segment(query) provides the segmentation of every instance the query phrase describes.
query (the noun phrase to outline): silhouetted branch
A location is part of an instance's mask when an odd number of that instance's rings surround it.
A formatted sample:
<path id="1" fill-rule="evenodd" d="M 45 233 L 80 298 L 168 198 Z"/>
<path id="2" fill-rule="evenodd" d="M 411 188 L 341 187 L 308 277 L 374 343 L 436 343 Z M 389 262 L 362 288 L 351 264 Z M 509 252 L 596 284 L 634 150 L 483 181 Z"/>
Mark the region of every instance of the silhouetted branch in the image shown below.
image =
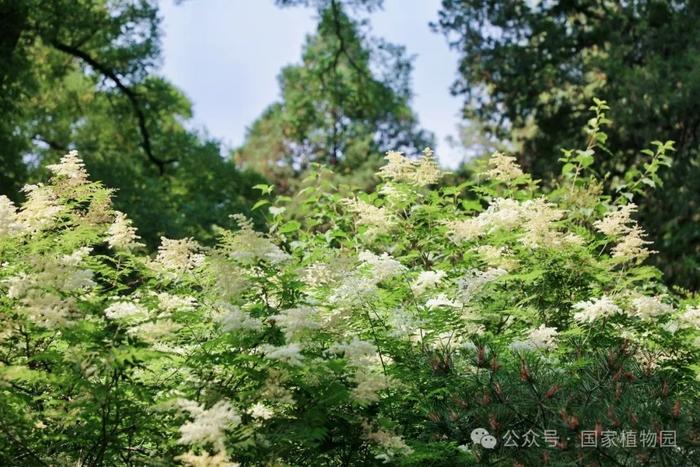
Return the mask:
<path id="1" fill-rule="evenodd" d="M 149 133 L 146 124 L 146 119 L 138 96 L 134 91 L 124 84 L 118 75 L 106 66 L 102 64 L 85 52 L 78 48 L 53 39 L 50 43 L 57 49 L 82 60 L 96 70 L 111 80 L 122 93 L 127 97 L 131 104 L 137 119 L 140 133 L 142 138 L 141 145 L 149 160 L 157 166 L 160 174 L 163 175 L 165 171 L 165 166 L 176 161 L 176 159 L 161 160 L 153 154 Z"/>

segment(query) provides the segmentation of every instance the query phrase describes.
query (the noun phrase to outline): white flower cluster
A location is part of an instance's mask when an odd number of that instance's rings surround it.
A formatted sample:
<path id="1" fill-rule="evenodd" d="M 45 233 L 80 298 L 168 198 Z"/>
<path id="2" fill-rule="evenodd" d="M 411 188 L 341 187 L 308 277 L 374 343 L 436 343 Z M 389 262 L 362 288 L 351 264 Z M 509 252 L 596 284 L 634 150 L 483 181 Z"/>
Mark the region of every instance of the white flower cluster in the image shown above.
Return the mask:
<path id="1" fill-rule="evenodd" d="M 507 198 L 495 198 L 487 209 L 475 217 L 462 220 L 452 220 L 443 222 L 448 231 L 448 238 L 456 244 L 474 240 L 482 236 L 491 234 L 499 230 L 513 231 L 522 228 L 525 232 L 522 240 L 524 244 L 532 248 L 544 247 L 557 248 L 581 243 L 582 239 L 573 234 L 563 234 L 553 228 L 553 224 L 564 216 L 564 211 L 557 209 L 543 198 L 521 202 Z"/>
<path id="2" fill-rule="evenodd" d="M 564 214 L 563 210 L 556 209 L 552 203 L 548 203 L 542 197 L 534 200 L 528 200 L 522 204 L 522 211 L 524 219 L 524 226 L 525 234 L 522 239 L 523 243 L 532 248 L 537 248 L 541 247 L 550 248 L 560 248 L 562 247 L 581 244 L 584 240 L 572 233 L 563 234 L 552 227 L 553 223 L 563 218 Z"/>
<path id="3" fill-rule="evenodd" d="M 19 222 L 17 214 L 17 209 L 12 201 L 4 195 L 0 195 L 0 237 L 15 235 L 22 231 L 22 224 Z"/>
<path id="4" fill-rule="evenodd" d="M 632 203 L 626 205 L 620 206 L 606 214 L 603 219 L 594 222 L 595 228 L 600 232 L 612 238 L 622 238 L 614 247 L 612 251 L 612 257 L 621 261 L 627 261 L 634 260 L 640 262 L 647 258 L 652 252 L 645 247 L 652 242 L 643 239 L 644 232 L 635 220 L 631 218 L 632 214 L 637 211 L 637 206 Z"/>
<path id="5" fill-rule="evenodd" d="M 205 258 L 203 254 L 199 253 L 201 247 L 196 241 L 191 238 L 186 238 L 177 240 L 161 237 L 161 244 L 158 249 L 158 253 L 154 263 L 155 268 L 171 273 L 180 274 L 191 271 L 203 264 Z"/>
<path id="6" fill-rule="evenodd" d="M 127 334 L 139 337 L 142 340 L 153 344 L 168 336 L 172 335 L 176 331 L 181 328 L 181 325 L 169 319 L 158 318 L 157 320 L 144 322 L 131 327 L 127 330 Z"/>
<path id="7" fill-rule="evenodd" d="M 148 310 L 140 304 L 133 301 L 124 300 L 120 300 L 109 305 L 105 310 L 105 315 L 108 319 L 115 320 L 139 318 L 145 318 L 148 314 Z"/>
<path id="8" fill-rule="evenodd" d="M 215 319 L 217 321 L 221 324 L 221 329 L 226 332 L 233 331 L 246 330 L 257 331 L 261 329 L 263 325 L 261 320 L 253 317 L 248 313 L 243 311 L 237 306 L 231 305 L 227 303 L 221 302 L 215 305 L 217 312 Z"/>
<path id="9" fill-rule="evenodd" d="M 342 354 L 350 367 L 352 367 L 355 371 L 353 379 L 357 386 L 351 392 L 351 396 L 354 401 L 362 406 L 378 400 L 380 392 L 388 388 L 390 384 L 390 380 L 384 375 L 381 369 L 381 359 L 374 344 L 353 337 L 353 340 L 345 344 L 337 343 L 333 344 L 328 350 L 329 353 Z"/>
<path id="10" fill-rule="evenodd" d="M 57 258 L 48 256 L 37 258 L 34 263 L 41 269 L 32 273 L 23 272 L 9 278 L 4 281 L 8 288 L 8 297 L 14 299 L 19 299 L 23 311 L 31 320 L 40 325 L 50 329 L 71 324 L 71 314 L 76 309 L 74 297 L 62 297 L 68 293 L 82 293 L 95 285 L 92 270 L 80 268 L 81 261 L 93 250 L 84 246 L 70 254 L 61 256 Z"/>
<path id="11" fill-rule="evenodd" d="M 330 303 L 342 307 L 347 307 L 361 303 L 371 297 L 377 290 L 377 286 L 380 282 L 396 276 L 407 270 L 401 263 L 394 259 L 387 253 L 377 255 L 369 251 L 363 251 L 357 256 L 362 266 L 366 266 L 365 270 L 355 267 L 355 271 L 349 272 L 342 265 L 334 271 L 330 266 L 324 264 L 321 271 L 322 277 L 313 280 L 325 284 L 331 282 L 336 276 L 340 276 L 340 281 L 329 298 Z"/>
<path id="12" fill-rule="evenodd" d="M 680 320 L 684 326 L 697 329 L 700 329 L 700 305 L 695 307 L 688 307 L 683 313 L 680 318 Z"/>
<path id="13" fill-rule="evenodd" d="M 281 346 L 264 345 L 259 348 L 267 358 L 273 360 L 277 360 L 285 362 L 290 365 L 297 366 L 301 365 L 304 358 L 301 352 L 302 348 L 300 344 L 296 343 L 291 343 Z"/>
<path id="14" fill-rule="evenodd" d="M 517 259 L 513 258 L 509 256 L 510 251 L 509 248 L 504 246 L 498 247 L 486 244 L 487 245 L 480 245 L 474 249 L 478 253 L 488 266 L 506 270 L 513 270 L 517 265 Z"/>
<path id="15" fill-rule="evenodd" d="M 446 276 L 446 272 L 439 270 L 434 271 L 428 270 L 426 271 L 421 271 L 415 281 L 411 284 L 411 288 L 414 294 L 419 295 L 423 293 L 427 290 L 436 287 Z"/>
<path id="16" fill-rule="evenodd" d="M 515 157 L 505 155 L 499 152 L 495 152 L 490 158 L 488 162 L 489 170 L 485 172 L 485 176 L 492 179 L 504 182 L 510 182 L 520 177 L 524 174 L 517 162 Z"/>
<path id="17" fill-rule="evenodd" d="M 359 199 L 349 198 L 345 198 L 343 203 L 349 211 L 357 215 L 357 219 L 354 223 L 358 226 L 368 226 L 367 233 L 370 236 L 384 233 L 388 231 L 395 225 L 396 221 L 393 215 L 384 207 L 378 207 Z"/>
<path id="18" fill-rule="evenodd" d="M 376 369 L 366 368 L 358 368 L 355 373 L 353 379 L 356 385 L 351 391 L 351 397 L 358 405 L 366 405 L 378 401 L 380 392 L 387 389 L 390 385 L 389 379 L 380 371 Z"/>
<path id="19" fill-rule="evenodd" d="M 260 402 L 255 403 L 247 412 L 255 419 L 266 420 L 270 419 L 274 416 L 274 412 L 271 408 Z"/>
<path id="20" fill-rule="evenodd" d="M 396 456 L 403 456 L 410 455 L 414 450 L 406 444 L 402 437 L 387 430 L 382 430 L 372 431 L 366 423 L 364 427 L 366 433 L 366 439 L 376 444 L 381 448 L 381 452 L 375 457 L 380 460 L 381 460 L 385 463 L 389 463 L 393 461 Z"/>
<path id="21" fill-rule="evenodd" d="M 445 294 L 439 294 L 439 295 L 426 301 L 426 306 L 429 310 L 433 310 L 441 307 L 456 308 L 462 308 L 464 304 L 458 301 L 449 299 Z"/>
<path id="22" fill-rule="evenodd" d="M 492 233 L 500 229 L 509 230 L 513 230 L 520 226 L 522 215 L 522 207 L 520 203 L 515 200 L 504 198 L 495 198 L 487 209 L 475 217 L 463 220 L 452 220 L 444 222 L 448 230 L 448 237 L 456 244 L 473 240 L 481 236 Z"/>
<path id="23" fill-rule="evenodd" d="M 237 425 L 241 423 L 241 419 L 229 402 L 222 400 L 218 402 L 208 409 L 201 405 L 193 401 L 187 400 L 180 400 L 179 405 L 185 411 L 189 412 L 193 420 L 186 423 L 179 428 L 181 436 L 177 443 L 182 444 L 202 444 L 211 443 L 218 452 L 224 452 L 225 431 L 231 425 Z"/>
<path id="24" fill-rule="evenodd" d="M 632 300 L 632 304 L 635 316 L 642 318 L 650 318 L 671 313 L 674 311 L 672 306 L 664 303 L 657 297 L 640 296 Z"/>
<path id="25" fill-rule="evenodd" d="M 329 353 L 343 354 L 349 364 L 358 367 L 375 364 L 378 360 L 378 355 L 376 346 L 369 342 L 361 340 L 357 338 L 353 338 L 353 340 L 345 344 L 337 343 L 333 344 L 328 350 Z"/>
<path id="26" fill-rule="evenodd" d="M 190 451 L 175 457 L 175 459 L 190 467 L 240 467 L 239 463 L 229 461 L 228 455 L 224 452 L 219 452 L 213 455 L 206 451 L 200 454 L 196 454 Z"/>
<path id="27" fill-rule="evenodd" d="M 645 247 L 653 242 L 643 240 L 644 231 L 638 226 L 633 226 L 617 245 L 612 249 L 612 258 L 622 261 L 632 261 L 641 262 L 654 252 Z"/>
<path id="28" fill-rule="evenodd" d="M 345 278 L 335 289 L 329 298 L 330 303 L 340 307 L 348 307 L 359 304 L 373 295 L 377 291 L 376 280 L 372 278 L 368 278 L 357 274 L 353 274 Z"/>
<path id="29" fill-rule="evenodd" d="M 604 295 L 600 298 L 576 303 L 573 307 L 574 309 L 579 311 L 574 314 L 574 320 L 581 322 L 585 322 L 590 323 L 601 318 L 608 317 L 622 312 L 621 308 L 616 305 L 609 297 Z"/>
<path id="30" fill-rule="evenodd" d="M 58 200 L 58 198 L 51 187 L 38 184 L 36 185 L 25 185 L 22 190 L 26 194 L 27 198 L 18 214 L 17 219 L 22 226 L 28 233 L 33 234 L 49 228 L 53 226 L 57 217 L 63 209 Z"/>
<path id="31" fill-rule="evenodd" d="M 59 163 L 57 164 L 48 165 L 47 168 L 56 176 L 64 178 L 68 183 L 70 185 L 80 185 L 86 183 L 88 179 L 88 174 L 84 167 L 84 164 L 77 151 L 73 150 L 61 158 Z"/>
<path id="32" fill-rule="evenodd" d="M 32 289 L 22 301 L 24 306 L 23 310 L 32 321 L 41 326 L 52 329 L 62 326 L 70 325 L 72 321 L 71 316 L 75 309 L 75 300 L 72 298 L 63 298 L 53 293 L 41 292 L 36 289 Z"/>
<path id="33" fill-rule="evenodd" d="M 459 293 L 464 301 L 469 301 L 486 285 L 507 274 L 506 270 L 498 268 L 491 268 L 485 271 L 474 269 L 467 271 L 457 282 Z"/>
<path id="34" fill-rule="evenodd" d="M 160 292 L 155 294 L 158 300 L 160 308 L 165 312 L 186 311 L 194 311 L 198 301 L 193 297 L 189 296 L 183 296 L 175 295 L 165 292 Z"/>
<path id="35" fill-rule="evenodd" d="M 133 227 L 132 222 L 125 214 L 119 211 L 115 211 L 115 219 L 108 229 L 107 232 L 108 237 L 107 242 L 110 247 L 115 250 L 124 250 L 128 251 L 143 246 L 143 244 L 138 242 L 140 238 L 136 233 L 135 227 Z"/>
<path id="36" fill-rule="evenodd" d="M 398 261 L 393 258 L 386 252 L 379 256 L 369 251 L 364 251 L 359 254 L 359 259 L 361 262 L 370 266 L 373 274 L 377 282 L 392 278 L 408 269 Z"/>
<path id="37" fill-rule="evenodd" d="M 511 344 L 511 349 L 518 351 L 545 350 L 543 351 L 553 350 L 556 346 L 556 339 L 558 332 L 554 327 L 546 327 L 543 323 L 537 328 L 530 331 L 527 336 L 526 340 L 522 341 L 516 341 Z"/>
<path id="38" fill-rule="evenodd" d="M 387 152 L 385 158 L 388 162 L 377 173 L 381 178 L 398 182 L 402 182 L 417 186 L 424 186 L 438 182 L 442 176 L 442 174 L 435 160 L 433 151 L 429 148 L 425 148 L 422 157 L 417 161 L 412 161 L 405 157 L 400 152 L 392 151 Z"/>
<path id="39" fill-rule="evenodd" d="M 284 310 L 279 314 L 270 317 L 283 331 L 287 340 L 288 341 L 299 338 L 305 331 L 319 329 L 320 325 L 317 319 L 318 312 L 313 307 L 301 307 Z"/>
<path id="40" fill-rule="evenodd" d="M 629 227 L 627 226 L 633 221 L 631 217 L 632 214 L 637 211 L 637 206 L 633 203 L 620 206 L 604 215 L 603 219 L 594 222 L 593 224 L 596 229 L 597 230 L 605 235 L 612 237 L 617 237 L 628 232 Z"/>
<path id="41" fill-rule="evenodd" d="M 237 214 L 230 216 L 237 221 L 240 228 L 233 236 L 232 239 L 226 241 L 226 250 L 229 257 L 242 264 L 252 264 L 259 260 L 263 260 L 273 264 L 279 263 L 288 259 L 289 255 L 283 251 L 276 245 L 267 238 L 254 230 L 252 223 L 249 219 L 242 215 Z"/>

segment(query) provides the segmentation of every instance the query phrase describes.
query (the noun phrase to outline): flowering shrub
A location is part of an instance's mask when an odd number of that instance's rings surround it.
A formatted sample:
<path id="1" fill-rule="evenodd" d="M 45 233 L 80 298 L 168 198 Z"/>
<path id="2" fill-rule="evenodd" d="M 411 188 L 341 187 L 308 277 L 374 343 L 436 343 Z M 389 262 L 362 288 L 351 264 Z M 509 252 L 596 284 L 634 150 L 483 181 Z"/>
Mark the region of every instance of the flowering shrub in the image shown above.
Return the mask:
<path id="1" fill-rule="evenodd" d="M 295 198 L 278 198 L 270 210 L 269 233 L 259 233 L 240 215 L 238 231 L 219 230 L 219 244 L 206 250 L 191 239 L 164 239 L 156 255 L 147 256 L 127 216 L 110 208 L 110 190 L 90 180 L 74 151 L 53 166 L 50 184 L 26 187 L 27 200 L 20 208 L 0 197 L 0 465 L 159 465 L 176 463 L 193 466 L 270 465 L 450 465 L 482 463 L 488 465 L 691 465 L 700 461 L 698 388 L 700 307 L 694 294 L 677 295 L 663 287 L 657 270 L 644 264 L 649 244 L 634 218 L 633 190 L 613 200 L 600 194 L 598 179 L 586 170 L 604 136 L 599 127 L 605 116 L 599 106 L 587 150 L 567 152 L 560 187 L 547 195 L 510 157 L 496 153 L 478 178 L 457 186 L 441 186 L 441 174 L 429 149 L 416 161 L 390 151 L 377 192 L 345 195 L 315 178 Z M 623 447 L 610 433 L 652 433 L 659 442 Z M 649 165 L 654 172 L 671 146 L 660 142 Z M 527 446 L 520 435 L 528 432 L 541 436 Z"/>

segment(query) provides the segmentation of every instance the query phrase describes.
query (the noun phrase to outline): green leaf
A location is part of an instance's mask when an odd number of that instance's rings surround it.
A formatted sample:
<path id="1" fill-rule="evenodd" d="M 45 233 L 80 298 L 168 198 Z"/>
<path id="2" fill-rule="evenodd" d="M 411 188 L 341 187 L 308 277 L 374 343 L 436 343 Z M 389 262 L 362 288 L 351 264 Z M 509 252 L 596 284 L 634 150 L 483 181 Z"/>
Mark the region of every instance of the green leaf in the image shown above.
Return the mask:
<path id="1" fill-rule="evenodd" d="M 259 208 L 260 207 L 270 203 L 268 200 L 262 199 L 255 203 L 251 209 L 253 211 Z"/>
<path id="2" fill-rule="evenodd" d="M 301 226 L 300 222 L 299 222 L 295 220 L 291 220 L 281 226 L 279 230 L 282 233 L 290 233 L 295 231 L 299 229 Z"/>
<path id="3" fill-rule="evenodd" d="M 262 184 L 258 184 L 253 186 L 254 189 L 260 190 L 263 195 L 266 195 L 271 193 L 273 189 L 273 185 Z"/>

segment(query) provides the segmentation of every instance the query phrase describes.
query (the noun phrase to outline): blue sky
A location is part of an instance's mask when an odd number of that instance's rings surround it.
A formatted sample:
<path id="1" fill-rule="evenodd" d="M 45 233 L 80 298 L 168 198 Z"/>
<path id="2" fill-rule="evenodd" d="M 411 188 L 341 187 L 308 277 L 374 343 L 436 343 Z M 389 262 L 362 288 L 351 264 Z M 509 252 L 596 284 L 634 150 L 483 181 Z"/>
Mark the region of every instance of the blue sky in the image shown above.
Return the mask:
<path id="1" fill-rule="evenodd" d="M 161 1 L 164 37 L 163 44 L 164 60 L 161 72 L 184 92 L 193 101 L 195 126 L 206 129 L 210 135 L 222 140 L 229 148 L 243 143 L 246 129 L 268 105 L 280 98 L 277 76 L 284 65 L 299 62 L 304 38 L 315 29 L 314 10 L 305 8 L 277 8 L 272 0 L 191 0 L 176 4 L 171 0 Z M 369 17 L 374 35 L 405 46 L 409 55 L 415 55 L 413 78 L 413 106 L 423 127 L 435 133 L 437 142 L 437 154 L 444 166 L 454 167 L 461 159 L 461 150 L 450 147 L 445 138 L 456 133 L 461 99 L 449 95 L 449 87 L 457 73 L 457 54 L 449 49 L 444 36 L 431 32 L 428 23 L 437 19 L 440 0 L 385 0 L 383 10 L 375 12 Z"/>

